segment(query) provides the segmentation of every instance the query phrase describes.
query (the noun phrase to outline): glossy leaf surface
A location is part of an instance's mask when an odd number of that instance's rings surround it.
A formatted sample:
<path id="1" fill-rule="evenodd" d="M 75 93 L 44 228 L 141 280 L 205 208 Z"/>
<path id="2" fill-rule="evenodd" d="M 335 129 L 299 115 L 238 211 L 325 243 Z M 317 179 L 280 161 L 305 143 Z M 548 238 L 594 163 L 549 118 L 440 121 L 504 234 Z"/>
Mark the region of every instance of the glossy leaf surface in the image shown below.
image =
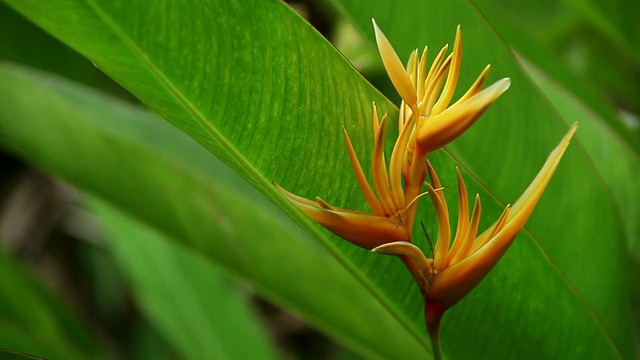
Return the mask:
<path id="1" fill-rule="evenodd" d="M 292 311 L 351 347 L 372 358 L 404 358 L 412 354 L 428 352 L 425 348 L 408 336 L 402 326 L 347 272 L 331 256 L 236 175 L 187 137 L 145 112 L 126 104 L 50 77 L 4 65 L 0 71 L 0 105 L 5 111 L 0 114 L 0 141 L 4 147 L 86 191 L 96 194 L 126 209 L 170 237 L 199 252 L 230 274 L 251 283 L 258 292 Z M 33 96 L 42 100 L 34 107 Z M 381 326 L 371 328 L 370 320 Z"/>

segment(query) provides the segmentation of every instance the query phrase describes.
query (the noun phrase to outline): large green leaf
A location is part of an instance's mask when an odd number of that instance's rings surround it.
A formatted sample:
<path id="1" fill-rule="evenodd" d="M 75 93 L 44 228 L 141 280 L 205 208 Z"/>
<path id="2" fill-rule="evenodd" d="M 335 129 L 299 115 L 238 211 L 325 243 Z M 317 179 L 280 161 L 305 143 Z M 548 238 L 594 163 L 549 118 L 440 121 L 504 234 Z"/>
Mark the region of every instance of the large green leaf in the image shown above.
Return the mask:
<path id="1" fill-rule="evenodd" d="M 136 299 L 142 310 L 159 331 L 165 335 L 166 341 L 176 348 L 183 359 L 276 359 L 275 353 L 259 325 L 257 316 L 253 313 L 249 299 L 202 256 L 198 256 L 171 242 L 160 233 L 101 201 L 90 200 L 90 207 L 97 215 L 105 232 L 108 246 L 132 287 Z"/>
<path id="2" fill-rule="evenodd" d="M 304 196 L 320 195 L 337 205 L 364 209 L 344 153 L 341 126 L 348 128 L 363 162 L 367 165 L 371 146 L 369 103 L 374 100 L 394 117 L 396 110 L 368 85 L 329 45 L 280 1 L 167 1 L 150 6 L 146 2 L 58 0 L 46 2 L 10 0 L 10 4 L 45 29 L 77 49 L 169 121 L 195 138 L 298 220 L 313 235 L 358 279 L 415 338 L 424 341 L 420 296 L 406 271 L 393 259 L 372 255 L 324 232 L 292 210 L 269 184 L 274 179 Z M 444 338 L 445 353 L 455 358 L 504 358 L 516 353 L 539 357 L 595 358 L 630 357 L 631 344 L 627 290 L 625 280 L 623 232 L 614 203 L 578 142 L 570 150 L 524 233 L 490 277 L 445 319 Z M 488 61 L 499 74 L 512 76 L 514 85 L 481 122 L 449 148 L 451 152 L 431 156 L 445 183 L 454 183 L 453 166 L 457 163 L 467 170 L 471 188 L 485 196 L 485 224 L 496 218 L 502 204 L 516 199 L 566 129 L 565 123 L 524 77 L 507 48 L 468 2 L 350 2 L 341 5 L 360 29 L 368 29 L 370 18 L 374 15 L 402 54 L 425 44 L 439 45 L 450 39 L 456 24 L 462 22 L 464 34 L 473 34 L 473 41 L 466 41 L 465 52 L 476 55 L 466 58 L 461 82 L 467 85 Z M 458 339 L 465 339 L 465 347 L 455 346 Z M 431 218 L 426 211 L 420 217 Z"/>
<path id="3" fill-rule="evenodd" d="M 62 301 L 58 298 L 22 264 L 4 251 L 0 251 L 0 347 L 7 348 L 52 359 L 77 359 L 98 358 L 97 347 L 76 315 L 72 313 Z M 0 358 L 27 358 L 13 352 L 0 351 Z"/>
<path id="4" fill-rule="evenodd" d="M 591 108 L 553 79 L 528 62 L 524 62 L 532 78 L 562 115 L 566 119 L 582 119 L 581 124 L 582 139 L 586 150 L 608 186 L 616 201 L 626 229 L 629 248 L 636 261 L 640 261 L 640 224 L 637 220 L 640 216 L 640 189 L 637 185 L 637 180 L 640 175 L 640 156 L 616 135 L 602 118 Z"/>
<path id="5" fill-rule="evenodd" d="M 383 97 L 366 83 L 338 53 L 292 10 L 280 1 L 167 1 L 151 8 L 146 1 L 61 1 L 46 2 L 6 1 L 14 8 L 83 54 L 160 114 L 193 137 L 296 218 L 398 318 L 418 341 L 426 344 L 422 321 L 422 304 L 414 285 L 402 267 L 375 265 L 395 263 L 394 259 L 375 257 L 325 232 L 298 213 L 274 188 L 270 181 L 275 180 L 305 195 L 326 194 L 340 202 L 362 207 L 364 202 L 355 191 L 357 185 L 346 177 L 352 173 L 345 153 L 341 125 L 349 128 L 358 148 L 370 148 L 369 119 L 371 101 L 377 101 L 382 110 L 395 111 Z M 344 174 L 334 181 L 325 180 Z M 406 296 L 407 288 L 415 295 Z"/>
<path id="6" fill-rule="evenodd" d="M 406 331 L 344 268 L 271 204 L 207 152 L 183 134 L 147 113 L 82 88 L 36 73 L 5 65 L 0 68 L 0 144 L 31 162 L 62 177 L 80 188 L 103 197 L 143 219 L 167 235 L 204 255 L 229 273 L 253 284 L 257 291 L 292 311 L 367 357 L 379 359 L 394 358 L 402 359 L 429 352 L 424 345 L 414 340 Z"/>

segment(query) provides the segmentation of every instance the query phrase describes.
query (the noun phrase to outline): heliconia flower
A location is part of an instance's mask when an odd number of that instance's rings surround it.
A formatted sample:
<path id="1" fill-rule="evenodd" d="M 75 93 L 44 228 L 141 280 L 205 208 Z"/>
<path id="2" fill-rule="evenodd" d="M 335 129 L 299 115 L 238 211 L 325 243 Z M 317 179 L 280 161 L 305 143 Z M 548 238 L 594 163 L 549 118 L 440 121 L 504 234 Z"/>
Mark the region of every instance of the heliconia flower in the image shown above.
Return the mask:
<path id="1" fill-rule="evenodd" d="M 397 241 L 411 241 L 411 232 L 417 197 L 409 199 L 405 197 L 402 181 L 402 161 L 409 133 L 405 131 L 399 135 L 391 155 L 388 172 L 384 154 L 384 142 L 387 125 L 387 117 L 379 119 L 376 107 L 373 103 L 373 126 L 374 144 L 371 167 L 372 171 L 373 189 L 365 176 L 347 132 L 343 129 L 348 155 L 361 191 L 372 210 L 373 214 L 334 207 L 317 197 L 314 202 L 289 192 L 277 185 L 278 189 L 295 205 L 307 215 L 324 227 L 354 244 L 369 250 L 385 243 Z"/>
<path id="2" fill-rule="evenodd" d="M 371 166 L 373 189 L 364 174 L 346 130 L 344 132 L 349 157 L 360 189 L 374 214 L 334 207 L 317 197 L 315 202 L 298 196 L 278 187 L 280 191 L 300 209 L 317 222 L 332 232 L 357 245 L 369 249 L 394 241 L 410 241 L 417 205 L 426 171 L 425 162 L 428 153 L 447 144 L 469 127 L 509 86 L 508 77 L 481 91 L 488 72 L 488 66 L 463 97 L 449 107 L 458 79 L 462 48 L 460 30 L 458 26 L 453 53 L 445 58 L 446 46 L 440 51 L 427 73 L 426 48 L 418 62 L 416 49 L 412 54 L 406 71 L 389 42 L 374 22 L 375 34 L 382 59 L 390 78 L 403 99 L 400 109 L 398 135 L 387 166 L 384 154 L 384 142 L 387 125 L 386 113 L 380 121 L 374 103 L 373 108 L 373 124 L 374 146 Z M 421 114 L 417 119 L 411 114 Z"/>
<path id="3" fill-rule="evenodd" d="M 441 317 L 444 312 L 459 301 L 478 285 L 504 254 L 528 219 L 555 171 L 577 127 L 575 123 L 563 138 L 560 143 L 551 153 L 536 177 L 516 202 L 512 205 L 507 205 L 504 211 L 495 223 L 478 236 L 477 234 L 481 208 L 478 194 L 470 218 L 465 184 L 458 170 L 459 211 L 456 235 L 450 247 L 450 227 L 448 210 L 443 192 L 433 189 L 442 186 L 431 164 L 426 164 L 433 184 L 427 184 L 429 194 L 434 206 L 438 227 L 438 237 L 433 252 L 433 259 L 427 258 L 421 250 L 413 244 L 402 241 L 384 244 L 372 250 L 376 252 L 411 258 L 424 278 L 422 290 L 426 301 L 425 315 L 428 328 L 437 328 Z"/>
<path id="4" fill-rule="evenodd" d="M 504 78 L 482 90 L 490 68 L 488 64 L 473 84 L 459 100 L 450 105 L 458 82 L 462 53 L 462 42 L 460 25 L 457 29 L 452 53 L 445 57 L 448 46 L 443 47 L 432 62 L 431 66 L 427 69 L 427 46 L 418 60 L 418 49 L 412 51 L 406 70 L 389 41 L 373 19 L 376 41 L 384 66 L 395 88 L 403 100 L 400 108 L 399 129 L 407 123 L 413 121 L 406 163 L 415 164 L 410 171 L 406 169 L 407 194 L 411 197 L 417 195 L 422 184 L 424 173 L 423 163 L 428 153 L 443 147 L 459 136 L 472 125 L 496 99 L 510 87 L 510 78 Z"/>

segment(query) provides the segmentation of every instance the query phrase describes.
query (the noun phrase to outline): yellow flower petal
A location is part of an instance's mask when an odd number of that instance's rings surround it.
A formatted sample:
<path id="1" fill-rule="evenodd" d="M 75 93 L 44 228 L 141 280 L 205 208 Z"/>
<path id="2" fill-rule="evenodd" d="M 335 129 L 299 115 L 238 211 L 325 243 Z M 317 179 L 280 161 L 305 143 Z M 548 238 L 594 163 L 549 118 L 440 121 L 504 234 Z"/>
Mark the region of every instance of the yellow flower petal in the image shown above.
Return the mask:
<path id="1" fill-rule="evenodd" d="M 462 42 L 460 26 L 458 24 L 453 50 L 451 63 L 445 85 L 440 97 L 434 106 L 431 112 L 432 116 L 438 114 L 448 107 L 455 91 L 458 80 L 461 62 L 462 50 Z"/>
<path id="2" fill-rule="evenodd" d="M 403 100 L 410 106 L 413 108 L 417 103 L 417 96 L 416 91 L 411 82 L 410 78 L 397 54 L 384 34 L 377 25 L 374 19 L 372 19 L 377 45 L 385 68 L 394 86 Z"/>
<path id="3" fill-rule="evenodd" d="M 392 198 L 387 170 L 384 153 L 384 143 L 387 125 L 387 119 L 384 115 L 374 136 L 374 147 L 372 157 L 372 171 L 373 183 L 378 196 L 387 216 L 395 214 L 402 204 L 396 204 Z"/>
<path id="4" fill-rule="evenodd" d="M 479 195 L 477 193 L 476 196 L 474 207 L 472 211 L 471 220 L 464 238 L 459 242 L 457 240 L 449 253 L 448 266 L 454 265 L 462 259 L 469 255 L 478 231 L 481 212 L 481 203 Z M 456 233 L 456 238 L 458 237 Z"/>
<path id="5" fill-rule="evenodd" d="M 449 217 L 444 197 L 440 192 L 440 194 L 429 184 L 427 184 L 427 190 L 435 209 L 438 226 L 438 235 L 436 244 L 434 250 L 434 266 L 437 271 L 442 271 L 446 266 L 448 256 L 450 237 Z"/>
<path id="6" fill-rule="evenodd" d="M 367 202 L 370 206 L 375 214 L 379 216 L 384 216 L 384 209 L 375 195 L 363 171 L 347 132 L 343 127 L 343 132 L 350 161 L 354 170 L 358 184 Z"/>

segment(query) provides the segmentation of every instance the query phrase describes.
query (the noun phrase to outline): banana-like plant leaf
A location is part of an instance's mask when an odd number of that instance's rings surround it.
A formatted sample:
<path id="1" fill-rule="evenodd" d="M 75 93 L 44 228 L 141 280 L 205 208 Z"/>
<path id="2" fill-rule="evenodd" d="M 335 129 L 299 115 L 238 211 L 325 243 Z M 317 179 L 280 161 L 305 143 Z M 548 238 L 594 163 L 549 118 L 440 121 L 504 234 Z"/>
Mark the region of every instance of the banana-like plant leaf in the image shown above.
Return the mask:
<path id="1" fill-rule="evenodd" d="M 637 220 L 640 216 L 640 189 L 637 185 L 636 179 L 640 176 L 640 158 L 637 153 L 624 142 L 620 141 L 618 136 L 596 112 L 552 78 L 527 61 L 523 61 L 529 74 L 536 83 L 565 119 L 582 119 L 581 124 L 582 139 L 586 150 L 614 196 L 626 229 L 629 249 L 636 261 L 640 263 L 640 224 Z"/>
<path id="2" fill-rule="evenodd" d="M 81 189 L 100 196 L 134 214 L 173 239 L 202 254 L 232 275 L 251 283 L 258 292 L 300 316 L 346 345 L 372 359 L 407 358 L 416 354 L 426 357 L 430 350 L 407 333 L 406 329 L 369 294 L 337 261 L 255 190 L 188 137 L 146 112 L 89 90 L 45 75 L 6 65 L 0 67 L 0 133 L 0 144 L 28 161 L 60 176 Z"/>

